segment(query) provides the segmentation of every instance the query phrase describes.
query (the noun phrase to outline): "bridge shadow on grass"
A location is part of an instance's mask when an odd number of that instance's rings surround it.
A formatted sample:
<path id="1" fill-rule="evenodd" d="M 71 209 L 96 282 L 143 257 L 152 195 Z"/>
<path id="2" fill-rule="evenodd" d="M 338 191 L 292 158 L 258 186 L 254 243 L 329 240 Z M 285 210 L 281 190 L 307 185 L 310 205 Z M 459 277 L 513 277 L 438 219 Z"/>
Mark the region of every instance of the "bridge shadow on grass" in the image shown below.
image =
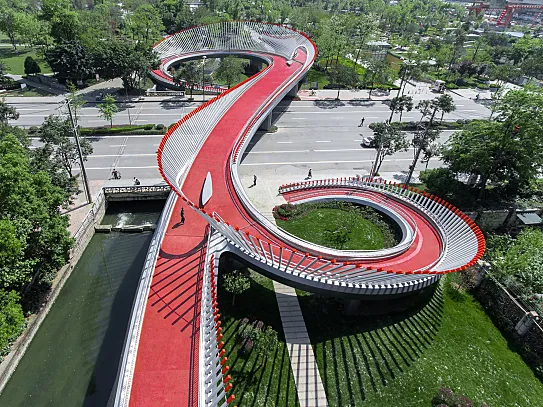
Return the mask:
<path id="1" fill-rule="evenodd" d="M 222 288 L 223 284 L 219 283 L 218 298 L 226 352 L 232 378 L 233 392 L 236 396 L 236 404 L 240 406 L 291 406 L 298 405 L 297 395 L 288 353 L 285 343 L 280 317 L 272 281 L 252 271 L 250 273 L 251 287 L 241 295 L 236 296 L 235 305 L 232 307 L 232 296 Z M 270 326 L 278 332 L 279 343 L 275 350 L 271 351 L 267 358 L 262 355 L 258 355 L 254 349 L 247 351 L 243 351 L 243 342 L 237 335 L 240 322 L 244 318 L 248 318 L 249 322 L 262 321 L 266 326 Z"/>
<path id="2" fill-rule="evenodd" d="M 299 292 L 299 299 L 302 310 L 329 403 L 334 406 L 359 405 L 372 393 L 378 394 L 412 366 L 433 343 L 441 324 L 444 303 L 442 289 L 438 287 L 427 294 L 409 309 L 380 315 L 348 317 L 343 314 L 341 301 L 333 298 L 323 297 Z M 375 305 L 367 304 L 375 309 L 380 307 Z"/>

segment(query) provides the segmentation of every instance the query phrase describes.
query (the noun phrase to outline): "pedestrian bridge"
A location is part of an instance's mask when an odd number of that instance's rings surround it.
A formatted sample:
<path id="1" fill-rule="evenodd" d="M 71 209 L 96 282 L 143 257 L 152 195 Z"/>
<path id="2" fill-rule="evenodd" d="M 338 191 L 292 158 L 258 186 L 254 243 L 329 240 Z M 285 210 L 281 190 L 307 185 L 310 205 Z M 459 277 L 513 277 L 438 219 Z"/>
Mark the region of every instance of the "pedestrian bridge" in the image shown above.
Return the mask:
<path id="1" fill-rule="evenodd" d="M 160 405 L 223 406 L 236 404 L 223 347 L 216 293 L 217 272 L 221 253 L 228 251 L 260 271 L 283 283 L 310 291 L 352 298 L 367 296 L 393 297 L 417 291 L 435 283 L 444 274 L 462 270 L 474 264 L 484 253 L 484 240 L 481 232 L 473 222 L 456 208 L 437 197 L 395 184 L 368 178 L 342 178 L 289 183 L 288 179 L 279 189 L 285 200 L 294 203 L 331 199 L 355 202 L 374 207 L 394 219 L 402 233 L 401 242 L 393 248 L 373 251 L 357 250 L 351 251 L 330 249 L 307 242 L 282 230 L 260 213 L 246 195 L 239 174 L 240 161 L 256 130 L 270 125 L 273 108 L 287 95 L 295 95 L 299 85 L 313 64 L 317 51 L 313 42 L 303 34 L 282 26 L 252 22 L 223 22 L 182 31 L 166 38 L 154 47 L 163 62 L 154 77 L 169 80 L 167 70 L 170 62 L 212 55 L 246 55 L 266 62 L 265 68 L 245 81 L 213 98 L 182 118 L 164 137 L 158 150 L 158 163 L 161 174 L 177 195 L 171 195 L 161 223 L 161 232 L 155 236 L 138 292 L 123 356 L 115 405 Z M 186 222 L 180 225 L 180 212 L 184 207 Z"/>

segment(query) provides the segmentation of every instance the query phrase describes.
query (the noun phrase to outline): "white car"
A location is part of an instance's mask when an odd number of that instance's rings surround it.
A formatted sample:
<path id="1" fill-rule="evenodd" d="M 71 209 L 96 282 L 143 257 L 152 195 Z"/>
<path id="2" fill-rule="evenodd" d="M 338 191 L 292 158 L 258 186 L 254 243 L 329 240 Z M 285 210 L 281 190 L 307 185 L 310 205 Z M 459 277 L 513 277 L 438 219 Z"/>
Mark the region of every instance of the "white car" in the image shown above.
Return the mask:
<path id="1" fill-rule="evenodd" d="M 375 140 L 374 142 L 375 137 L 372 135 L 371 135 L 363 138 L 362 144 L 365 148 L 366 147 L 370 148 L 375 146 Z"/>

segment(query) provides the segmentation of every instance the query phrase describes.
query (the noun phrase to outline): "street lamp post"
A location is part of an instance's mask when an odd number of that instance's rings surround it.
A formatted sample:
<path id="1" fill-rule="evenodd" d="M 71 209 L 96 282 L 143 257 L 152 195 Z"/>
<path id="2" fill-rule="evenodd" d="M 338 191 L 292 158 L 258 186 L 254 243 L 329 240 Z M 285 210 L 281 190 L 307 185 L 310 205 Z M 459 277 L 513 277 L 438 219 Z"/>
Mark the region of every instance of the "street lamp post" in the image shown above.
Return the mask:
<path id="1" fill-rule="evenodd" d="M 205 91 L 204 87 L 205 77 L 205 72 L 204 72 L 206 56 L 204 54 L 203 58 L 202 67 L 202 97 L 203 97 L 202 101 L 205 102 Z"/>

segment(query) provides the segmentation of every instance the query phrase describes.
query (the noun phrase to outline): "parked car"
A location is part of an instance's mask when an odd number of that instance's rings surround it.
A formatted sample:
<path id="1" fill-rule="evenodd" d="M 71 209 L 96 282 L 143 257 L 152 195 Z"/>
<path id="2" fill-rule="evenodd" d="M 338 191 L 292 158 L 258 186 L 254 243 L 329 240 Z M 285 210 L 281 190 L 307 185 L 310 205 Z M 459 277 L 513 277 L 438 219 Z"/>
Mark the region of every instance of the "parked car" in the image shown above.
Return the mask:
<path id="1" fill-rule="evenodd" d="M 362 143 L 363 146 L 366 147 L 370 148 L 375 147 L 375 138 L 373 135 L 369 135 L 369 136 L 364 137 Z"/>

